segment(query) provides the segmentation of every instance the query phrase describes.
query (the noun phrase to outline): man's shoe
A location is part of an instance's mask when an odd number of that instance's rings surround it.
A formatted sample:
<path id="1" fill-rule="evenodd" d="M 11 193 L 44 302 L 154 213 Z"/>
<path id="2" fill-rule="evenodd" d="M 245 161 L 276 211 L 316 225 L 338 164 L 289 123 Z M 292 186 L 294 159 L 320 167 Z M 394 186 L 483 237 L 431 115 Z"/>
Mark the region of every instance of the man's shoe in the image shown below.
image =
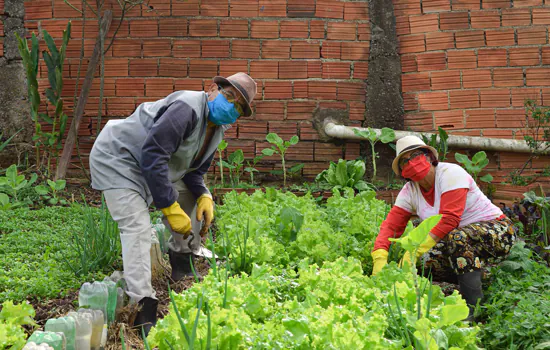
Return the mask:
<path id="1" fill-rule="evenodd" d="M 138 302 L 139 310 L 134 320 L 133 327 L 138 329 L 141 336 L 144 333 L 146 337 L 149 333 L 152 327 L 156 325 L 157 319 L 157 315 L 158 301 L 159 300 L 147 297 L 144 297 Z M 143 333 L 141 332 L 143 328 Z"/>
<path id="2" fill-rule="evenodd" d="M 194 263 L 194 258 L 192 253 L 179 253 L 169 250 L 169 261 L 172 269 L 171 278 L 174 282 L 178 282 L 186 277 L 193 277 L 194 275 L 193 270 L 195 262 Z M 195 272 L 198 278 L 200 276 L 195 268 Z M 194 264 L 192 269 L 191 264 Z"/>

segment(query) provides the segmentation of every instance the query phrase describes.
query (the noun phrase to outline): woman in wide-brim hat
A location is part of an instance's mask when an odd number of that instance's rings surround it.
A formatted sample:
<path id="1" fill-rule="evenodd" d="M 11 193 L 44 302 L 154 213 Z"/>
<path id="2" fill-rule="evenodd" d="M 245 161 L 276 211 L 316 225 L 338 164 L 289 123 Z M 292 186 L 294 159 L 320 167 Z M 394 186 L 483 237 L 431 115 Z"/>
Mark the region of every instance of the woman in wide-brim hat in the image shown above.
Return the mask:
<path id="1" fill-rule="evenodd" d="M 415 260 L 422 256 L 427 269 L 441 273 L 451 272 L 457 277 L 461 293 L 472 310 L 478 301 L 483 297 L 481 279 L 481 269 L 487 264 L 497 263 L 507 256 L 516 238 L 512 222 L 484 194 L 479 188 L 472 177 L 459 165 L 438 161 L 438 152 L 415 136 L 408 136 L 398 140 L 396 147 L 397 155 L 393 162 L 392 167 L 395 173 L 407 180 L 387 218 L 382 224 L 372 252 L 374 262 L 373 275 L 377 274 L 387 263 L 388 251 L 390 244 L 389 238 L 401 236 L 411 216 L 416 215 L 422 220 L 434 215 L 442 214 L 442 219 L 432 230 L 417 252 Z M 407 255 L 401 260 L 406 263 L 411 257 Z"/>

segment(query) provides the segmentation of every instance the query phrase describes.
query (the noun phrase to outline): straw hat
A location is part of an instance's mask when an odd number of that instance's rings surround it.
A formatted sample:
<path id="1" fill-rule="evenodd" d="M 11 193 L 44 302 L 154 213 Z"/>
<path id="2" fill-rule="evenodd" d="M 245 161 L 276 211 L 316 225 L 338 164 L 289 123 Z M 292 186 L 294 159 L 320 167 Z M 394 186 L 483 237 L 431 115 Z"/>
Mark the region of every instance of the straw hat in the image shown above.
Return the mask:
<path id="1" fill-rule="evenodd" d="M 421 139 L 416 136 L 411 135 L 402 138 L 397 141 L 396 146 L 396 156 L 392 163 L 392 169 L 397 175 L 401 175 L 399 165 L 399 161 L 403 154 L 412 150 L 421 148 L 430 150 L 436 159 L 438 159 L 438 153 L 436 149 L 430 146 L 427 146 Z"/>
<path id="2" fill-rule="evenodd" d="M 244 116 L 247 117 L 252 115 L 251 104 L 257 92 L 257 84 L 249 75 L 245 73 L 240 72 L 225 78 L 226 77 L 217 76 L 213 78 L 213 82 L 217 84 L 227 85 L 231 85 L 237 90 L 238 90 L 246 102 L 246 105 L 244 109 Z"/>

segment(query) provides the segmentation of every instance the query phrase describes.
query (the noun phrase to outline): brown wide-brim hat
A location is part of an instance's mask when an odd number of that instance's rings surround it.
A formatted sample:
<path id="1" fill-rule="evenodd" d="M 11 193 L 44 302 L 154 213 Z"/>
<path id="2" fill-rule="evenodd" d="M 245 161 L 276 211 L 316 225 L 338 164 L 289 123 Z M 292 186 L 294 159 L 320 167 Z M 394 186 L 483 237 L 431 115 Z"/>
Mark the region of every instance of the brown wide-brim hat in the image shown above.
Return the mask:
<path id="1" fill-rule="evenodd" d="M 395 173 L 399 176 L 401 176 L 401 173 L 399 165 L 399 161 L 403 154 L 410 151 L 417 149 L 426 149 L 430 151 L 434 155 L 435 159 L 438 159 L 438 153 L 436 149 L 432 147 L 425 144 L 421 139 L 416 136 L 410 135 L 411 136 L 406 136 L 398 140 L 396 144 L 396 156 L 392 163 L 392 168 Z"/>
<path id="2" fill-rule="evenodd" d="M 226 77 L 216 76 L 213 78 L 213 82 L 217 84 L 226 85 L 230 85 L 234 87 L 239 92 L 246 102 L 246 105 L 243 112 L 245 117 L 251 116 L 252 114 L 251 104 L 257 92 L 257 85 L 255 81 L 249 75 L 245 73 L 240 72 L 225 78 Z"/>

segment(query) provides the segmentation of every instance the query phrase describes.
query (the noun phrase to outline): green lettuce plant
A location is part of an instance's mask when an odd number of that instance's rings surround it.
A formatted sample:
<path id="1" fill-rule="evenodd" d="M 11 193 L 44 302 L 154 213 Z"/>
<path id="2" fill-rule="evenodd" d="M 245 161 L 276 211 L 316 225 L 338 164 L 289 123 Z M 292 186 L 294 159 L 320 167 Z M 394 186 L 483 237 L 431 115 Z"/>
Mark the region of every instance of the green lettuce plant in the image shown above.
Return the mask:
<path id="1" fill-rule="evenodd" d="M 261 153 L 267 156 L 272 156 L 277 153 L 281 158 L 283 175 L 283 187 L 286 188 L 287 176 L 287 170 L 285 162 L 285 156 L 290 146 L 296 145 L 299 141 L 298 135 L 292 136 L 289 141 L 285 141 L 275 133 L 270 133 L 266 136 L 266 140 L 273 145 L 269 148 L 263 149 Z M 291 172 L 296 172 L 300 170 L 304 165 L 297 165 L 297 167 L 293 168 Z"/>
<path id="2" fill-rule="evenodd" d="M 48 179 L 47 182 L 48 186 L 43 185 L 39 185 L 34 188 L 37 193 L 45 200 L 47 200 L 48 204 L 53 205 L 61 204 L 62 205 L 67 205 L 68 203 L 67 201 L 59 197 L 59 193 L 65 189 L 66 185 L 66 180 L 61 180 L 53 181 Z"/>
<path id="3" fill-rule="evenodd" d="M 365 163 L 360 160 L 347 161 L 340 159 L 337 163 L 331 162 L 329 168 L 319 173 L 314 181 L 330 185 L 333 189 L 352 188 L 360 191 L 373 190 L 373 186 L 363 180 L 364 175 L 366 171 Z"/>
<path id="4" fill-rule="evenodd" d="M 466 170 L 474 179 L 477 183 L 478 176 L 481 171 L 489 164 L 489 159 L 484 151 L 479 151 L 470 160 L 468 156 L 460 153 L 456 153 L 455 158 L 458 162 L 462 164 Z M 493 178 L 492 174 L 486 174 L 478 179 L 482 181 L 488 183 L 492 182 Z"/>
<path id="5" fill-rule="evenodd" d="M 24 196 L 36 181 L 38 177 L 36 173 L 32 173 L 30 179 L 27 180 L 24 174 L 18 174 L 17 166 L 13 163 L 6 171 L 5 176 L 0 176 L 0 193 L 6 194 L 0 197 L 0 205 L 5 208 L 9 208 L 26 207 L 32 204 L 32 200 Z M 8 197 L 8 202 L 5 198 Z"/>
<path id="6" fill-rule="evenodd" d="M 7 349 L 22 349 L 26 342 L 27 335 L 23 326 L 30 327 L 31 329 L 36 325 L 33 319 L 35 315 L 35 310 L 27 301 L 16 305 L 11 301 L 7 300 L 1 305 L 0 318 L 0 350 Z"/>
<path id="7" fill-rule="evenodd" d="M 371 148 L 371 152 L 373 171 L 371 182 L 375 181 L 377 172 L 376 161 L 379 156 L 375 149 L 376 143 L 381 142 L 387 144 L 395 140 L 395 133 L 393 129 L 387 128 L 382 128 L 379 136 L 374 129 L 368 127 L 366 131 L 353 128 L 354 134 L 363 138 L 370 143 Z"/>

